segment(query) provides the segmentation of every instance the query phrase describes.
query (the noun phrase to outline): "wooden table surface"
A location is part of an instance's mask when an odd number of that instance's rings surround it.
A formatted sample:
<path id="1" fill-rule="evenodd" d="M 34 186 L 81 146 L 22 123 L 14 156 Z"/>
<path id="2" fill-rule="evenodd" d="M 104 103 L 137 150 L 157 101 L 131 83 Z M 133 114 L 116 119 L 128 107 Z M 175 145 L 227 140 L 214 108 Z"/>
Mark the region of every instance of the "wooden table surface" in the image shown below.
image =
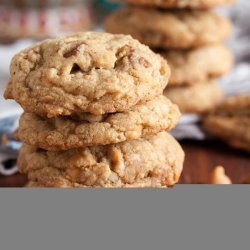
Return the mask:
<path id="1" fill-rule="evenodd" d="M 245 177 L 250 175 L 250 154 L 234 150 L 230 148 L 226 145 L 220 142 L 214 141 L 207 142 L 187 141 L 180 142 L 181 143 L 186 153 L 186 157 L 184 169 L 180 182 L 180 183 L 185 184 L 200 184 L 207 183 L 207 181 L 209 174 L 215 166 L 222 165 L 226 170 L 227 175 L 232 179 L 233 183 L 237 184 L 242 183 Z M 0 176 L 0 187 L 22 187 L 26 182 L 26 177 L 19 174 L 8 177 Z"/>

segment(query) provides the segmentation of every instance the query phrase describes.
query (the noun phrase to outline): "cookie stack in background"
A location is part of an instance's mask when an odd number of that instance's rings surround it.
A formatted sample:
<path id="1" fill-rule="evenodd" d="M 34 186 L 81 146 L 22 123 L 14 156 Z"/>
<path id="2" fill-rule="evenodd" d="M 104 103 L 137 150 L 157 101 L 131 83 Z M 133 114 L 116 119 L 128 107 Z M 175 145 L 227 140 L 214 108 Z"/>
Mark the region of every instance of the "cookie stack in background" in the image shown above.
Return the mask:
<path id="1" fill-rule="evenodd" d="M 18 165 L 20 172 L 27 174 L 29 180 L 28 187 L 165 187 L 174 185 L 178 181 L 183 168 L 184 154 L 178 142 L 170 135 L 163 131 L 172 129 L 179 120 L 180 114 L 178 107 L 162 95 L 170 77 L 170 70 L 166 61 L 147 47 L 128 36 L 103 33 L 87 32 L 45 41 L 20 52 L 13 58 L 10 69 L 11 78 L 5 93 L 5 98 L 14 99 L 22 106 L 25 112 L 20 119 L 20 127 L 17 136 L 24 142 L 18 160 Z"/>
<path id="2" fill-rule="evenodd" d="M 209 10 L 214 7 L 232 3 L 233 0 L 171 0 L 123 0 L 131 5 L 115 12 L 108 17 L 105 24 L 105 28 L 109 32 L 117 34 L 129 34 L 143 43 L 148 45 L 155 51 L 163 55 L 167 60 L 170 66 L 172 75 L 171 74 L 170 82 L 164 93 L 169 98 L 179 106 L 180 110 L 184 113 L 201 113 L 209 111 L 217 105 L 222 100 L 224 95 L 218 84 L 217 78 L 227 73 L 231 68 L 233 61 L 233 57 L 231 51 L 221 43 L 230 35 L 231 29 L 231 23 L 229 19 Z"/>

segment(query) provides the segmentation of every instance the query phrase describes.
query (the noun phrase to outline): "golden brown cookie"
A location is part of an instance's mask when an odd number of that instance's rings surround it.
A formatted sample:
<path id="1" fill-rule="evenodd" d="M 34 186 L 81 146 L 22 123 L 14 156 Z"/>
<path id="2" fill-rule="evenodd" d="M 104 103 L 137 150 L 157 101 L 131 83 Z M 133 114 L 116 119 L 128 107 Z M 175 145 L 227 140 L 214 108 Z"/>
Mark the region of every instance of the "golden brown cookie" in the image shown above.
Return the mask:
<path id="1" fill-rule="evenodd" d="M 44 188 L 46 187 L 42 185 L 37 182 L 29 181 L 28 181 L 24 187 L 27 188 Z"/>
<path id="2" fill-rule="evenodd" d="M 180 117 L 180 113 L 178 107 L 172 103 L 165 96 L 159 96 L 159 97 L 144 104 L 134 106 L 129 110 L 120 113 L 108 114 L 97 116 L 92 115 L 87 113 L 83 113 L 69 117 L 43 118 L 34 114 L 24 113 L 21 118 L 18 134 L 18 138 L 30 145 L 48 150 L 55 151 L 73 148 L 90 146 L 111 144 L 156 134 L 161 131 L 173 129 Z"/>
<path id="3" fill-rule="evenodd" d="M 205 9 L 212 8 L 218 6 L 230 4 L 234 2 L 234 0 L 122 0 L 128 3 L 136 5 L 153 7 L 170 8 L 184 8 L 201 9 Z"/>
<path id="4" fill-rule="evenodd" d="M 216 110 L 204 118 L 203 122 L 205 130 L 212 135 L 219 138 L 235 148 L 244 150 L 250 152 L 250 94 L 245 96 L 241 96 L 233 97 L 228 99 L 220 106 L 216 108 Z"/>
<path id="5" fill-rule="evenodd" d="M 129 36 L 107 34 L 109 33 L 87 32 L 85 33 L 80 33 L 55 39 L 46 40 L 19 53 L 13 58 L 10 69 L 11 75 L 10 81 L 5 92 L 5 98 L 14 99 L 23 107 L 26 112 L 53 117 L 60 115 L 69 115 L 81 112 L 88 112 L 97 115 L 108 113 L 118 112 L 126 110 L 137 104 L 151 100 L 160 95 L 167 84 L 170 75 L 170 71 L 166 61 L 161 57 L 152 52 L 148 47 L 141 44 Z"/>
<path id="6" fill-rule="evenodd" d="M 206 130 L 207 131 L 214 136 L 219 138 L 235 148 L 245 150 L 249 152 L 250 152 L 250 117 L 239 117 L 241 116 L 230 117 L 217 115 L 210 115 L 204 119 L 204 126 Z"/>
<path id="7" fill-rule="evenodd" d="M 211 80 L 206 82 L 202 82 L 189 86 L 183 86 L 169 87 L 164 91 L 164 95 L 170 99 L 174 103 L 178 105 L 182 113 L 203 113 L 209 111 L 214 108 L 217 104 L 221 102 L 224 96 L 223 93 L 218 84 L 215 80 Z"/>
<path id="8" fill-rule="evenodd" d="M 230 115 L 235 115 L 239 116 L 243 115 L 250 116 L 250 94 L 247 94 L 243 95 L 233 96 L 226 99 L 220 106 L 216 108 L 216 114 L 227 115 L 232 116 Z"/>
<path id="9" fill-rule="evenodd" d="M 38 182 L 40 185 L 48 187 L 149 187 L 162 187 L 171 186 L 178 182 L 183 167 L 184 153 L 176 140 L 170 135 L 165 132 L 161 132 L 155 136 L 111 145 L 73 149 L 67 151 L 55 152 L 44 151 L 28 145 L 24 144 L 20 152 L 18 163 L 20 172 L 28 174 L 28 179 L 33 182 Z"/>
<path id="10" fill-rule="evenodd" d="M 227 73 L 231 68 L 233 63 L 233 59 L 232 52 L 226 47 L 219 44 L 202 47 L 190 50 L 169 50 L 160 52 L 163 57 L 167 59 L 169 65 L 171 70 L 171 75 L 170 79 L 169 84 L 177 85 L 188 84 L 190 85 L 213 78 L 221 76 Z"/>
<path id="11" fill-rule="evenodd" d="M 30 181 L 24 186 L 27 188 L 55 188 L 53 187 L 60 188 L 101 188 L 98 186 L 88 186 L 75 183 L 65 182 L 64 182 L 58 186 L 51 185 L 45 186 L 44 184 L 40 184 L 39 182 Z M 109 185 L 109 184 L 102 187 L 103 188 L 166 188 L 165 186 L 161 187 L 162 186 L 152 185 L 152 182 L 149 180 L 144 182 L 133 184 L 128 184 L 124 186 L 120 187 Z"/>
<path id="12" fill-rule="evenodd" d="M 116 34 L 129 34 L 143 43 L 148 45 L 153 48 L 166 48 L 187 49 L 212 44 L 216 44 L 221 42 L 228 37 L 231 31 L 231 24 L 228 18 L 220 16 L 214 12 L 210 11 L 180 10 L 169 11 L 165 10 L 140 8 L 132 7 L 128 7 L 117 11 L 110 15 L 107 19 L 105 25 L 107 31 Z"/>

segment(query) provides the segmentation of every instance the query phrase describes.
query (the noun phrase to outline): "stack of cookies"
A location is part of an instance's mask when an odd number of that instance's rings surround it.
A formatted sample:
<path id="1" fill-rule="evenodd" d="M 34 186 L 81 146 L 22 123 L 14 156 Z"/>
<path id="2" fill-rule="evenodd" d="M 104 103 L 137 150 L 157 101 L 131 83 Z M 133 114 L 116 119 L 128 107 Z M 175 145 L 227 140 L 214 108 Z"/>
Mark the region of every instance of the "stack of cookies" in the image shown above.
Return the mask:
<path id="1" fill-rule="evenodd" d="M 180 114 L 178 107 L 162 95 L 170 75 L 170 70 L 166 61 L 147 47 L 128 36 L 103 33 L 87 32 L 54 39 L 46 40 L 17 54 L 13 59 L 10 68 L 11 78 L 4 96 L 9 99 L 14 99 L 22 106 L 25 111 L 20 120 L 20 127 L 17 135 L 24 143 L 19 155 L 18 164 L 20 172 L 27 174 L 29 181 L 28 186 L 33 187 L 165 187 L 174 185 L 178 180 L 182 171 L 184 154 L 178 142 L 170 135 L 163 131 L 172 129 L 179 120 Z"/>
<path id="2" fill-rule="evenodd" d="M 210 8 L 230 3 L 234 0 L 130 0 L 124 0 L 131 5 L 115 12 L 107 18 L 105 26 L 107 31 L 116 34 L 118 33 L 129 34 L 143 43 L 149 45 L 152 49 L 161 54 L 168 60 L 172 73 L 169 84 L 164 93 L 168 97 L 179 106 L 182 113 L 201 113 L 209 110 L 222 100 L 223 93 L 215 79 L 225 74 L 230 70 L 233 60 L 231 51 L 221 43 L 229 36 L 231 29 L 231 24 L 229 20 L 210 10 Z"/>

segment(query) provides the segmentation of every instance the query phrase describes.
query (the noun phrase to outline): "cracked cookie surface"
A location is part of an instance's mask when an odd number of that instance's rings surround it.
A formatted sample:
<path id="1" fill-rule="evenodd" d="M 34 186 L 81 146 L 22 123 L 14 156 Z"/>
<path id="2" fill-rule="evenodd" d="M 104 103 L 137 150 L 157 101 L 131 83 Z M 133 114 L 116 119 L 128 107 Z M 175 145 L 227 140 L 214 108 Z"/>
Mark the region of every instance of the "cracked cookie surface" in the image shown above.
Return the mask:
<path id="1" fill-rule="evenodd" d="M 18 163 L 20 172 L 28 174 L 29 181 L 35 182 L 42 186 L 49 187 L 165 187 L 174 185 L 179 179 L 183 167 L 184 153 L 177 141 L 170 135 L 165 132 L 162 132 L 154 136 L 105 146 L 89 147 L 58 152 L 52 152 L 41 150 L 31 146 L 24 144 L 20 152 Z"/>
<path id="2" fill-rule="evenodd" d="M 163 8 L 186 8 L 199 9 L 203 9 L 212 8 L 217 6 L 226 5 L 230 4 L 234 2 L 234 0 L 122 0 L 124 1 L 128 3 L 129 3 L 142 6 L 146 6 L 155 7 L 155 6 Z"/>
<path id="3" fill-rule="evenodd" d="M 119 113 L 108 114 L 97 116 L 92 115 L 87 113 L 83 113 L 69 117 L 43 118 L 34 114 L 24 113 L 21 118 L 18 133 L 18 138 L 30 145 L 49 150 L 55 151 L 73 148 L 90 146 L 111 144 L 129 140 L 137 139 L 141 137 L 152 135 L 165 130 L 171 130 L 177 123 L 180 117 L 180 113 L 178 107 L 170 101 L 165 96 L 159 96 L 159 97 L 144 104 L 137 105 L 126 111 Z"/>
<path id="4" fill-rule="evenodd" d="M 112 14 L 106 19 L 105 26 L 107 31 L 113 33 L 120 34 L 122 33 L 131 35 L 143 43 L 148 45 L 153 48 L 163 48 L 167 49 L 170 48 L 187 49 L 212 44 L 216 44 L 221 42 L 228 37 L 231 31 L 231 24 L 229 19 L 221 16 L 211 11 L 181 10 L 175 10 L 171 11 L 154 9 L 128 7 L 117 11 Z"/>
<path id="5" fill-rule="evenodd" d="M 15 99 L 23 108 L 26 112 L 53 117 L 60 115 L 69 115 L 82 112 L 87 112 L 98 115 L 123 111 L 137 104 L 151 100 L 160 95 L 167 84 L 170 75 L 170 71 L 166 61 L 161 57 L 150 50 L 148 47 L 141 44 L 129 36 L 94 32 L 85 32 L 59 38 L 46 40 L 38 44 L 24 50 L 16 55 L 12 60 L 10 68 L 11 77 L 5 93 L 5 98 L 10 99 Z"/>

